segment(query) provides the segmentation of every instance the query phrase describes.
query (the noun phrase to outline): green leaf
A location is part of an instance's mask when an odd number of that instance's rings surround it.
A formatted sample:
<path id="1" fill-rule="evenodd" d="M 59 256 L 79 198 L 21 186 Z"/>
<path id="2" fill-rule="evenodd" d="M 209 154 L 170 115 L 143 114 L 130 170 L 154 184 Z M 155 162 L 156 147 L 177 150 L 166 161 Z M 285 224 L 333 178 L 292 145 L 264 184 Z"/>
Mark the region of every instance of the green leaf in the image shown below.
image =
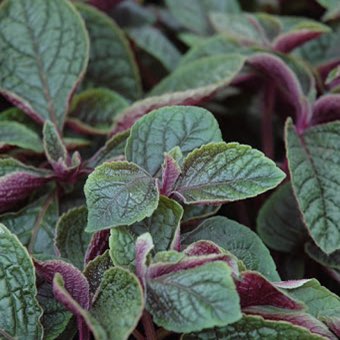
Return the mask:
<path id="1" fill-rule="evenodd" d="M 47 120 L 44 125 L 43 130 L 43 140 L 45 152 L 47 158 L 52 165 L 61 162 L 65 164 L 65 167 L 68 159 L 68 154 L 66 148 L 60 135 L 55 125 L 49 120 Z"/>
<path id="2" fill-rule="evenodd" d="M 289 294 L 293 297 L 305 303 L 308 308 L 308 312 L 324 323 L 339 336 L 340 334 L 339 328 L 340 324 L 340 298 L 326 288 L 320 285 L 320 283 L 316 279 L 312 279 L 307 281 L 304 285 L 298 288 L 292 289 L 289 290 Z"/>
<path id="3" fill-rule="evenodd" d="M 227 264 L 219 261 L 205 264 L 191 269 L 174 272 L 151 279 L 147 279 L 147 308 L 153 316 L 154 322 L 158 325 L 168 330 L 178 332 L 190 332 L 217 326 L 223 326 L 236 321 L 241 317 L 239 298 L 231 275 L 231 271 Z"/>
<path id="4" fill-rule="evenodd" d="M 317 0 L 318 3 L 322 6 L 327 9 L 326 13 L 323 16 L 323 20 L 333 20 L 339 18 L 340 14 L 340 4 L 338 0 Z"/>
<path id="5" fill-rule="evenodd" d="M 58 218 L 58 202 L 56 197 L 53 193 L 42 197 L 17 212 L 12 212 L 0 215 L 0 223 L 5 224 L 10 231 L 16 234 L 22 244 L 27 247 L 30 252 L 34 254 L 39 254 L 54 255 L 54 242 L 55 228 Z"/>
<path id="6" fill-rule="evenodd" d="M 183 235 L 183 242 L 188 245 L 199 240 L 208 240 L 212 241 L 224 249 L 229 251 L 239 259 L 242 260 L 248 270 L 254 270 L 260 272 L 270 280 L 273 281 L 280 281 L 280 278 L 276 270 L 275 264 L 268 250 L 257 235 L 253 231 L 237 222 L 221 216 L 218 216 L 207 219 L 191 232 Z"/>
<path id="7" fill-rule="evenodd" d="M 244 46 L 243 46 L 235 40 L 229 37 L 224 34 L 219 34 L 206 39 L 205 41 L 199 44 L 192 47 L 181 59 L 180 64 L 180 68 L 185 64 L 187 65 L 195 61 L 206 57 L 220 55 L 224 55 L 230 53 L 235 53 L 246 54 L 250 49 Z"/>
<path id="8" fill-rule="evenodd" d="M 183 213 L 183 208 L 175 201 L 164 196 L 160 196 L 157 208 L 150 217 L 148 217 L 127 227 L 120 227 L 112 229 L 109 242 L 110 246 L 110 255 L 115 265 L 126 267 L 133 271 L 134 270 L 135 250 L 135 244 L 137 237 L 147 232 L 151 234 L 154 244 L 154 250 L 156 253 L 160 251 L 168 250 L 173 247 L 176 241 L 176 237 L 179 230 L 181 220 Z"/>
<path id="9" fill-rule="evenodd" d="M 130 133 L 129 131 L 125 131 L 117 134 L 112 137 L 106 142 L 104 146 L 99 149 L 85 164 L 90 168 L 95 168 L 105 162 L 109 161 L 113 161 L 116 157 L 124 156 L 127 139 Z"/>
<path id="10" fill-rule="evenodd" d="M 40 122 L 50 119 L 61 129 L 63 125 L 65 115 L 68 109 L 69 99 L 87 66 L 89 45 L 88 38 L 84 25 L 79 15 L 69 1 L 63 0 L 7 0 L 0 5 L 0 29 L 2 33 L 0 39 L 0 48 L 2 52 L 0 58 L 0 91 L 17 104 L 20 108 Z M 54 13 L 53 17 L 49 13 Z"/>
<path id="11" fill-rule="evenodd" d="M 155 96 L 171 92 L 179 92 L 188 90 L 199 89 L 211 85 L 224 84 L 224 86 L 230 82 L 240 71 L 245 61 L 245 57 L 238 54 L 227 54 L 223 55 L 211 56 L 200 59 L 189 64 L 186 64 L 178 68 L 154 87 L 150 94 L 150 95 Z"/>
<path id="12" fill-rule="evenodd" d="M 32 261 L 27 251 L 22 245 L 16 236 L 9 231 L 4 225 L 0 224 L 0 252 L 1 256 L 0 263 L 0 284 L 1 288 L 0 297 L 0 308 L 1 312 L 0 325 L 0 329 L 3 330 L 12 337 L 20 339 L 41 339 L 43 331 L 40 321 L 42 311 L 36 299 L 37 291 L 35 284 L 36 277 Z"/>
<path id="13" fill-rule="evenodd" d="M 1 112 L 0 113 L 0 122 L 7 121 L 16 122 L 22 124 L 20 125 L 25 125 L 25 127 L 39 134 L 41 130 L 41 127 L 27 115 L 22 111 L 15 107 L 13 107 Z"/>
<path id="14" fill-rule="evenodd" d="M 300 212 L 295 198 L 293 194 L 291 184 L 287 182 L 274 192 L 267 200 L 260 209 L 257 220 L 257 231 L 263 241 L 271 248 L 278 251 L 289 253 L 295 252 L 302 248 L 308 237 L 307 230 L 302 220 Z"/>
<path id="15" fill-rule="evenodd" d="M 144 26 L 140 27 L 134 28 L 128 30 L 128 34 L 129 36 L 137 46 L 152 56 L 160 62 L 164 66 L 166 70 L 171 71 L 176 68 L 181 56 L 180 52 L 177 49 L 167 38 L 161 31 L 151 26 Z"/>
<path id="16" fill-rule="evenodd" d="M 166 0 L 166 3 L 174 17 L 177 19 L 182 26 L 194 32 L 204 35 L 210 32 L 211 28 L 209 23 L 208 16 L 209 12 L 213 12 L 236 13 L 240 12 L 240 7 L 237 1 L 235 0 L 222 1 L 218 0 L 188 0 L 184 1 L 178 0 Z"/>
<path id="17" fill-rule="evenodd" d="M 53 293 L 51 284 L 44 282 L 38 286 L 38 294 L 37 298 L 39 303 L 43 310 L 43 314 L 41 318 L 41 322 L 44 329 L 44 339 L 48 340 L 52 340 L 57 338 L 66 328 L 70 321 L 72 314 L 65 309 L 63 305 L 58 302 L 55 298 Z"/>
<path id="18" fill-rule="evenodd" d="M 88 178 L 84 187 L 88 210 L 88 223 L 86 231 L 91 232 L 106 229 L 123 225 L 130 225 L 152 215 L 153 211 L 157 208 L 159 197 L 159 193 L 154 179 L 142 169 L 133 163 L 123 162 L 116 162 L 112 163 L 105 163 L 97 168 Z"/>
<path id="19" fill-rule="evenodd" d="M 340 212 L 338 208 L 340 205 L 340 198 L 339 194 L 340 184 L 340 157 L 335 151 L 339 143 L 340 127 L 340 122 L 338 121 L 310 128 L 300 135 L 296 132 L 291 120 L 288 120 L 286 126 L 286 144 L 289 166 L 293 188 L 296 197 L 305 222 L 311 236 L 317 245 L 327 254 L 329 254 L 340 248 Z"/>
<path id="20" fill-rule="evenodd" d="M 86 134 L 105 135 L 109 132 L 113 123 L 113 119 L 117 113 L 121 111 L 128 106 L 128 103 L 122 96 L 115 92 L 105 88 L 98 88 L 94 89 L 89 89 L 75 96 L 72 102 L 70 112 L 67 121 L 69 125 L 74 127 L 76 131 L 80 131 Z"/>
<path id="21" fill-rule="evenodd" d="M 35 152 L 42 153 L 43 151 L 42 143 L 39 137 L 35 132 L 28 128 L 24 125 L 13 121 L 0 121 L 0 148 L 7 145 L 20 147 L 21 148 L 31 150 Z"/>
<path id="22" fill-rule="evenodd" d="M 220 203 L 238 200 L 256 196 L 276 186 L 282 181 L 285 176 L 283 172 L 275 166 L 274 162 L 264 156 L 262 152 L 253 149 L 249 146 L 236 143 L 211 143 L 191 152 L 184 161 L 182 173 L 177 183 L 175 190 L 185 202 L 189 204 L 196 203 Z"/>
<path id="23" fill-rule="evenodd" d="M 61 256 L 67 259 L 73 264 L 80 269 L 83 269 L 84 263 L 84 258 L 87 247 L 89 242 L 91 238 L 91 234 L 85 232 L 85 228 L 87 224 L 87 208 L 84 206 L 72 209 L 62 215 L 58 221 L 56 228 L 56 235 L 55 242 L 56 246 L 60 252 Z"/>
<path id="24" fill-rule="evenodd" d="M 87 265 L 84 270 L 84 274 L 87 279 L 89 283 L 89 287 L 90 291 L 91 294 L 95 294 L 102 281 L 105 272 L 112 267 L 113 267 L 113 264 L 109 254 L 109 250 L 106 250 L 103 254 L 98 256 L 94 259 L 90 261 Z"/>
<path id="25" fill-rule="evenodd" d="M 125 151 L 127 160 L 136 163 L 147 171 L 154 177 L 160 169 L 164 159 L 164 153 L 169 151 L 178 145 L 185 156 L 193 150 L 205 144 L 222 141 L 222 137 L 216 120 L 212 114 L 208 111 L 199 107 L 177 106 L 171 106 L 155 110 L 138 120 L 132 127 Z"/>
<path id="26" fill-rule="evenodd" d="M 123 33 L 113 20 L 102 12 L 95 9 L 93 7 L 78 3 L 77 8 L 83 18 L 90 37 L 91 46 L 90 53 L 90 59 L 86 75 L 84 81 L 86 87 L 105 87 L 115 91 L 127 98 L 133 100 L 140 98 L 141 94 L 141 86 L 139 74 L 128 42 Z"/>
<path id="27" fill-rule="evenodd" d="M 265 320 L 259 316 L 245 316 L 245 314 L 241 320 L 225 327 L 216 328 L 197 333 L 188 334 L 183 336 L 182 340 L 199 340 L 240 339 L 263 340 L 286 339 L 313 340 L 320 340 L 324 338 L 315 334 L 313 334 L 306 329 L 292 324 L 288 322 L 280 321 L 273 321 Z"/>
<path id="28" fill-rule="evenodd" d="M 111 135 L 129 128 L 141 117 L 152 110 L 170 105 L 196 105 L 205 99 L 215 94 L 218 90 L 226 87 L 241 70 L 246 59 L 240 55 L 223 55 L 203 58 L 189 65 L 184 65 L 167 77 L 156 86 L 151 93 L 151 97 L 138 101 L 122 112 L 115 122 Z"/>
<path id="29" fill-rule="evenodd" d="M 127 339 L 137 325 L 143 311 L 144 305 L 142 288 L 136 276 L 120 268 L 113 268 L 106 271 L 100 286 L 93 305 L 90 311 L 91 315 L 100 323 L 105 332 L 105 339 L 112 340 L 120 340 Z"/>
<path id="30" fill-rule="evenodd" d="M 340 270 L 340 250 L 338 250 L 328 255 L 321 251 L 321 249 L 317 247 L 314 243 L 310 242 L 307 242 L 305 246 L 305 250 L 308 255 L 314 260 L 324 266 L 329 267 Z"/>

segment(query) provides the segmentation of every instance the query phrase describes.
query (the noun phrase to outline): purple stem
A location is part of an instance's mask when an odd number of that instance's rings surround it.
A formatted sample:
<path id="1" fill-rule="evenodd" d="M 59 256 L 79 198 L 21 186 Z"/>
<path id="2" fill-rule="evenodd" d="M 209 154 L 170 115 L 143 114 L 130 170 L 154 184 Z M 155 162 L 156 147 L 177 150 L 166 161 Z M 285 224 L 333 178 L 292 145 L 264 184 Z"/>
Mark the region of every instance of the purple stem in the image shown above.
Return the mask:
<path id="1" fill-rule="evenodd" d="M 142 321 L 146 337 L 147 340 L 157 340 L 157 337 L 153 322 L 150 314 L 145 310 L 144 311 L 142 317 Z"/>
<path id="2" fill-rule="evenodd" d="M 273 127 L 272 116 L 274 107 L 275 99 L 275 86 L 272 81 L 268 80 L 265 86 L 264 94 L 264 98 L 263 105 L 264 103 L 263 112 L 261 129 L 262 137 L 262 149 L 266 156 L 274 160 L 274 148 Z"/>

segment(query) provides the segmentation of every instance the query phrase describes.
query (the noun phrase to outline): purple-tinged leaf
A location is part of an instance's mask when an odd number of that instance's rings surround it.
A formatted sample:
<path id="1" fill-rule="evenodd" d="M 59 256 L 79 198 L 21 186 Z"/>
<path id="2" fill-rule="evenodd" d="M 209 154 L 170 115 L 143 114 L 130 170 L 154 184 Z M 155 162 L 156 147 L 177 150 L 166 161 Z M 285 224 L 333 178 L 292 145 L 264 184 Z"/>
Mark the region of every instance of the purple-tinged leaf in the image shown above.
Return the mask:
<path id="1" fill-rule="evenodd" d="M 50 120 L 46 120 L 43 129 L 43 143 L 45 151 L 46 156 L 54 171 L 57 177 L 61 178 L 65 178 L 70 176 L 71 174 L 76 175 L 77 172 L 81 163 L 81 159 L 80 154 L 76 151 L 71 158 L 68 153 L 65 145 L 59 132 L 54 124 Z"/>
<path id="2" fill-rule="evenodd" d="M 90 315 L 86 309 L 85 309 L 79 304 L 65 287 L 65 283 L 63 277 L 60 273 L 56 273 L 53 278 L 52 285 L 54 295 L 57 300 L 61 303 L 76 316 L 77 320 L 77 325 L 79 333 L 79 340 L 90 340 L 90 331 L 94 334 L 95 338 L 100 339 L 106 339 L 103 337 L 103 330 L 99 323 Z"/>
<path id="3" fill-rule="evenodd" d="M 190 244 L 202 240 L 209 240 L 213 242 L 223 249 L 231 253 L 244 263 L 247 269 L 260 272 L 271 281 L 278 281 L 280 278 L 277 272 L 275 263 L 268 250 L 264 245 L 260 238 L 249 228 L 225 217 L 219 216 L 214 216 L 203 221 L 197 228 L 190 232 L 183 235 L 183 244 Z"/>
<path id="4" fill-rule="evenodd" d="M 298 280 L 291 280 L 276 282 L 271 282 L 277 287 L 283 289 L 294 289 L 302 286 L 310 280 L 311 279 L 302 279 Z"/>
<path id="5" fill-rule="evenodd" d="M 75 96 L 73 99 L 67 121 L 67 125 L 77 132 L 82 134 L 97 135 L 105 135 L 110 132 L 113 120 L 116 114 L 124 109 L 128 106 L 128 103 L 122 96 L 115 92 L 106 88 L 91 88 Z"/>
<path id="6" fill-rule="evenodd" d="M 69 100 L 86 68 L 88 60 L 89 46 L 88 35 L 83 22 L 70 1 L 62 0 L 56 1 L 34 0 L 17 0 L 7 2 L 2 4 L 0 14 L 0 29 L 1 33 L 0 42 L 1 57 L 0 64 L 0 90 L 12 103 L 20 108 L 33 118 L 41 123 L 48 119 L 52 120 L 61 129 L 64 122 L 65 115 L 68 109 Z M 50 13 L 59 13 L 51 19 Z"/>
<path id="7" fill-rule="evenodd" d="M 281 170 L 277 168 L 274 162 L 263 155 L 260 151 L 253 149 L 249 146 L 236 143 L 222 143 L 212 143 L 205 145 L 189 154 L 184 161 L 181 174 L 176 184 L 174 194 L 186 204 L 217 204 L 234 201 L 256 196 L 266 191 L 275 187 L 282 181 L 285 176 Z"/>
<path id="8" fill-rule="evenodd" d="M 298 326 L 308 329 L 311 333 L 319 335 L 327 339 L 336 340 L 337 338 L 327 327 L 326 325 L 311 315 L 307 313 L 299 311 L 293 311 L 285 309 L 265 306 L 255 306 L 243 309 L 244 313 L 252 315 L 258 315 L 262 316 L 265 320 L 280 321 L 285 321 Z"/>
<path id="9" fill-rule="evenodd" d="M 170 105 L 196 105 L 206 98 L 210 97 L 217 91 L 229 85 L 232 80 L 240 71 L 245 61 L 244 57 L 240 55 L 222 55 L 204 58 L 179 68 L 173 73 L 167 77 L 158 85 L 153 90 L 150 97 L 137 102 L 122 112 L 115 122 L 111 135 L 129 128 L 140 118 L 147 113 L 155 109 Z"/>
<path id="10" fill-rule="evenodd" d="M 136 275 L 139 279 L 141 283 L 143 288 L 145 289 L 145 280 L 147 272 L 147 258 L 149 254 L 154 247 L 152 237 L 150 233 L 144 233 L 137 238 L 135 247 L 136 257 L 135 261 L 136 271 Z"/>
<path id="11" fill-rule="evenodd" d="M 172 331 L 185 333 L 228 324 L 236 321 L 241 318 L 241 314 L 239 300 L 231 274 L 231 271 L 227 264 L 220 261 L 210 262 L 205 262 L 200 265 L 192 267 L 184 268 L 178 271 L 172 271 L 156 277 L 147 277 L 147 303 L 146 308 L 151 313 L 156 324 Z"/>
<path id="12" fill-rule="evenodd" d="M 155 263 L 150 265 L 147 272 L 147 278 L 153 279 L 166 274 L 173 273 L 198 267 L 207 263 L 216 262 L 225 262 L 232 269 L 232 273 L 236 276 L 238 276 L 238 268 L 237 263 L 234 256 L 228 254 L 224 252 L 223 253 L 206 255 L 185 257 L 179 261 L 175 262 L 161 262 Z"/>
<path id="13" fill-rule="evenodd" d="M 52 283 L 54 277 L 56 273 L 60 273 L 65 283 L 65 288 L 71 295 L 80 305 L 83 308 L 87 310 L 90 308 L 89 287 L 88 281 L 79 269 L 70 264 L 60 260 L 56 260 L 42 261 L 35 260 L 35 266 L 37 271 L 40 276 L 44 278 L 48 283 Z"/>
<path id="14" fill-rule="evenodd" d="M 290 33 L 282 34 L 277 37 L 274 41 L 273 43 L 273 47 L 276 51 L 284 53 L 288 53 L 292 51 L 292 50 L 309 41 L 318 38 L 322 33 L 323 35 L 324 31 L 315 31 L 303 30 L 304 29 Z"/>
<path id="15" fill-rule="evenodd" d="M 259 53 L 248 58 L 247 63 L 255 69 L 261 74 L 271 79 L 276 86 L 293 108 L 293 113 L 300 125 L 306 124 L 306 120 L 309 118 L 304 95 L 299 82 L 296 76 L 288 66 L 278 57 L 265 53 Z"/>
<path id="16" fill-rule="evenodd" d="M 328 255 L 323 252 L 319 247 L 312 242 L 311 241 L 305 244 L 305 250 L 308 255 L 315 261 L 319 263 L 323 266 L 331 268 L 336 270 L 340 270 L 340 250 L 338 250 Z"/>
<path id="17" fill-rule="evenodd" d="M 241 307 L 244 308 L 252 306 L 257 306 L 264 305 L 271 306 L 293 310 L 301 310 L 305 307 L 300 303 L 291 298 L 280 290 L 272 283 L 256 272 L 249 271 L 241 273 L 241 277 L 236 283 L 237 289 L 240 296 L 241 302 Z"/>
<path id="18" fill-rule="evenodd" d="M 53 174 L 49 171 L 28 166 L 12 158 L 6 158 L 4 159 L 0 159 L 0 212 L 3 212 L 12 207 L 16 203 L 21 201 L 30 195 L 32 191 L 39 188 L 53 178 Z"/>
<path id="19" fill-rule="evenodd" d="M 261 317 L 257 316 L 243 315 L 242 319 L 239 321 L 223 327 L 214 328 L 205 330 L 199 333 L 186 334 L 181 338 L 184 340 L 201 340 L 240 339 L 252 339 L 260 340 L 265 339 L 269 340 L 276 339 L 288 339 L 311 340 L 323 340 L 326 338 L 311 333 L 306 329 L 284 321 L 274 321 L 266 320 Z"/>
<path id="20" fill-rule="evenodd" d="M 167 196 L 170 196 L 174 188 L 175 184 L 177 180 L 180 175 L 181 171 L 179 164 L 176 161 L 170 154 L 166 153 L 164 157 L 164 162 L 162 166 L 162 178 L 160 190 L 160 194 Z"/>
<path id="21" fill-rule="evenodd" d="M 216 244 L 210 241 L 201 240 L 193 243 L 188 246 L 184 251 L 184 253 L 188 256 L 199 256 L 203 255 L 220 254 L 221 254 L 225 252 Z"/>
<path id="22" fill-rule="evenodd" d="M 313 108 L 313 113 L 311 121 L 311 125 L 316 125 L 329 122 L 340 119 L 340 94 L 329 94 L 321 97 L 314 103 Z"/>
<path id="23" fill-rule="evenodd" d="M 109 244 L 110 230 L 101 230 L 103 231 L 96 232 L 92 237 L 85 253 L 85 255 L 84 260 L 85 264 L 92 260 L 94 260 L 97 256 L 101 255 L 109 248 Z"/>
<path id="24" fill-rule="evenodd" d="M 221 248 L 216 244 L 210 241 L 203 240 L 192 243 L 182 252 L 186 255 L 190 257 L 200 256 L 217 255 L 216 259 L 224 261 L 229 265 L 232 270 L 233 275 L 237 276 L 238 278 L 239 272 L 238 259 L 230 253 Z"/>
<path id="25" fill-rule="evenodd" d="M 312 315 L 328 325 L 329 328 L 340 338 L 340 298 L 335 294 L 324 287 L 315 279 L 311 279 L 302 286 L 295 289 L 289 289 L 289 295 L 303 302 L 308 308 L 308 312 Z"/>
<path id="26" fill-rule="evenodd" d="M 88 339 L 88 330 L 85 324 L 82 316 L 76 305 L 66 297 L 55 282 L 58 273 L 64 282 L 64 288 L 83 310 L 89 310 L 91 305 L 89 288 L 89 284 L 85 276 L 74 266 L 60 260 L 51 260 L 43 262 L 35 260 L 35 267 L 39 276 L 43 277 L 45 281 L 53 284 L 53 291 L 56 299 L 61 303 L 71 312 L 77 317 L 77 323 L 80 334 L 80 338 Z"/>

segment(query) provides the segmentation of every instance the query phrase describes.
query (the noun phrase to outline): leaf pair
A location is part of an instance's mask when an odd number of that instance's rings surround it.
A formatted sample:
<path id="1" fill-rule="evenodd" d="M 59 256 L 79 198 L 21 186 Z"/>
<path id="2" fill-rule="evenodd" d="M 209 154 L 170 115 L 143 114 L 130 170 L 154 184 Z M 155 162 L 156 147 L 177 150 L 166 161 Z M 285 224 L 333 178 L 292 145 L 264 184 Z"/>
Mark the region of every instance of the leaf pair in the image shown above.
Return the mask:
<path id="1" fill-rule="evenodd" d="M 203 109 L 192 107 L 177 106 L 179 107 L 168 107 L 154 111 L 141 119 L 134 125 L 128 138 L 125 152 L 128 162 L 116 162 L 103 164 L 90 175 L 85 186 L 85 192 L 89 213 L 87 230 L 92 231 L 132 224 L 152 215 L 158 204 L 159 196 L 158 179 L 164 159 L 164 153 L 169 152 L 176 147 L 180 148 L 184 159 L 175 167 L 181 172 L 177 179 L 167 191 L 184 202 L 190 204 L 202 203 L 207 204 L 218 204 L 254 196 L 274 187 L 283 179 L 283 173 L 277 169 L 272 161 L 264 157 L 262 153 L 247 146 L 236 143 L 227 143 L 220 142 L 221 136 L 217 123 L 211 114 Z M 164 174 L 169 175 L 165 170 L 161 181 L 165 182 Z"/>

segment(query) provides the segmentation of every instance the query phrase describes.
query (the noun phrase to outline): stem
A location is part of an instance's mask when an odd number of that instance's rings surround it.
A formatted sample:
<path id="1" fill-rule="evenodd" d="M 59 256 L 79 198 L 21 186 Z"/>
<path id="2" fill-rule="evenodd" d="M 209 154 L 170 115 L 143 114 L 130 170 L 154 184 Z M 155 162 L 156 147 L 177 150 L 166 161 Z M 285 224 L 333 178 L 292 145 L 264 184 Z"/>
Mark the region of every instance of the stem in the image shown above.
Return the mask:
<path id="1" fill-rule="evenodd" d="M 261 128 L 262 138 L 262 149 L 266 156 L 272 159 L 274 158 L 274 145 L 273 128 L 272 115 L 274 107 L 275 97 L 275 86 L 272 81 L 268 81 L 265 86 L 264 93 L 263 108 L 263 112 Z"/>
<path id="2" fill-rule="evenodd" d="M 142 317 L 142 321 L 146 337 L 147 340 L 157 340 L 157 337 L 153 322 L 150 314 L 145 310 L 144 311 Z"/>
<path id="3" fill-rule="evenodd" d="M 145 340 L 145 338 L 136 328 L 132 333 L 132 334 L 135 338 L 137 340 Z"/>

